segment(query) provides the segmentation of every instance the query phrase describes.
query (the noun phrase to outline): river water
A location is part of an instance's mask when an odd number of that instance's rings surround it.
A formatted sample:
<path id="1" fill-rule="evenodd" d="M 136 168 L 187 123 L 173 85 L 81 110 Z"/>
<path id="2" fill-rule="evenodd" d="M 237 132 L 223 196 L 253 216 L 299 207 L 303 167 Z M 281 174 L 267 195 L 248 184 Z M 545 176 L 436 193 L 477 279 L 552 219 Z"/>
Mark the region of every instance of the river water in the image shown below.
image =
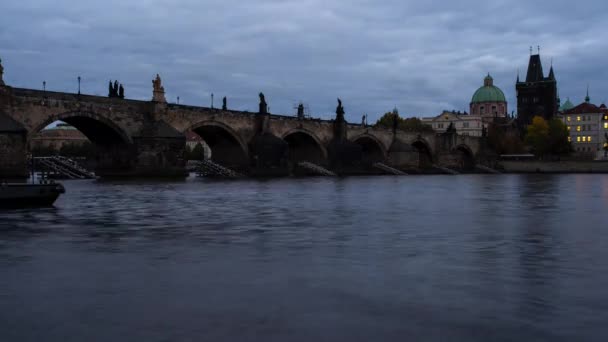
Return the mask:
<path id="1" fill-rule="evenodd" d="M 320 178 L 225 182 L 191 178 L 183 182 L 130 182 L 64 181 L 67 191 L 51 209 L 0 211 L 0 341 L 255 341 L 607 341 L 608 335 L 608 175 L 476 175 L 464 176 L 357 177 L 342 179 Z"/>

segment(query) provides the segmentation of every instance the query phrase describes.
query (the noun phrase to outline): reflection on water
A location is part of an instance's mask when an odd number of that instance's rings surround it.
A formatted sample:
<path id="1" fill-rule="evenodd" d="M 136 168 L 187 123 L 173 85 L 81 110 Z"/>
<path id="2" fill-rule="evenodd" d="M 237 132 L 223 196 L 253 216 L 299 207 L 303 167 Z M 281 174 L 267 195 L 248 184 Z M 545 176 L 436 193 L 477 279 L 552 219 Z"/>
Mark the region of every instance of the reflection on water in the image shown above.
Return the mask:
<path id="1" fill-rule="evenodd" d="M 0 330 L 5 341 L 219 341 L 402 340 L 537 341 L 605 340 L 608 335 L 607 260 L 608 177 L 602 175 L 514 176 L 476 176 L 378 177 L 221 182 L 190 179 L 184 182 L 64 182 L 68 192 L 50 209 L 0 211 Z"/>

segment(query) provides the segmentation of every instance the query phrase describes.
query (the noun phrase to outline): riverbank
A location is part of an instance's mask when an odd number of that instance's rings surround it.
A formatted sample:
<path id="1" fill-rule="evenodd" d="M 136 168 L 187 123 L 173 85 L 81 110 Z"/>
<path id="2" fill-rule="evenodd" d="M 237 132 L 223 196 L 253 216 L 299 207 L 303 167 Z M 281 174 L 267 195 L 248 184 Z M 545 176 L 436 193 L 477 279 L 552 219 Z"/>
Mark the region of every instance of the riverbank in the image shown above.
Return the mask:
<path id="1" fill-rule="evenodd" d="M 501 172 L 510 173 L 608 173 L 608 161 L 528 161 L 502 161 L 499 163 Z"/>

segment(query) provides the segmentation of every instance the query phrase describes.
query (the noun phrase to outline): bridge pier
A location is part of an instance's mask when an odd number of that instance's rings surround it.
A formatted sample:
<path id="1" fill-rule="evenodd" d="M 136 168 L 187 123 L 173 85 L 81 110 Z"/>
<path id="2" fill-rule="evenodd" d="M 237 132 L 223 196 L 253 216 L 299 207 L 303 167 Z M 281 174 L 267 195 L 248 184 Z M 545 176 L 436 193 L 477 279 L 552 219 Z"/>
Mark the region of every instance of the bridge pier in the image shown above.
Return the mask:
<path id="1" fill-rule="evenodd" d="M 132 144 L 125 145 L 103 146 L 99 152 L 96 174 L 101 177 L 186 177 L 188 173 L 185 166 L 184 157 L 186 141 L 185 136 L 169 126 L 163 121 L 156 121 L 151 125 L 144 128 L 140 135 L 132 137 Z"/>
<path id="2" fill-rule="evenodd" d="M 8 116 L 0 112 L 0 179 L 13 179 L 26 178 L 28 174 L 27 169 L 26 151 L 27 131 L 23 126 Z"/>

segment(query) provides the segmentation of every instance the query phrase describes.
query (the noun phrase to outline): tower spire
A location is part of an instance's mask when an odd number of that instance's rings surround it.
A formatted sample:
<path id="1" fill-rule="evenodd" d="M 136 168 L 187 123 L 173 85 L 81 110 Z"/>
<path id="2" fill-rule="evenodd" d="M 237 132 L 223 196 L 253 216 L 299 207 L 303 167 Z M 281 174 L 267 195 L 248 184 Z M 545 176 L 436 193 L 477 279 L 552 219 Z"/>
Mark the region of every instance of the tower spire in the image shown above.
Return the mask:
<path id="1" fill-rule="evenodd" d="M 3 76 L 3 69 L 4 71 L 2 64 L 2 60 L 0 57 L 0 86 L 3 85 L 4 85 Z"/>
<path id="2" fill-rule="evenodd" d="M 589 83 L 587 86 L 587 90 L 585 100 L 586 103 L 589 103 L 590 102 L 589 89 Z"/>

